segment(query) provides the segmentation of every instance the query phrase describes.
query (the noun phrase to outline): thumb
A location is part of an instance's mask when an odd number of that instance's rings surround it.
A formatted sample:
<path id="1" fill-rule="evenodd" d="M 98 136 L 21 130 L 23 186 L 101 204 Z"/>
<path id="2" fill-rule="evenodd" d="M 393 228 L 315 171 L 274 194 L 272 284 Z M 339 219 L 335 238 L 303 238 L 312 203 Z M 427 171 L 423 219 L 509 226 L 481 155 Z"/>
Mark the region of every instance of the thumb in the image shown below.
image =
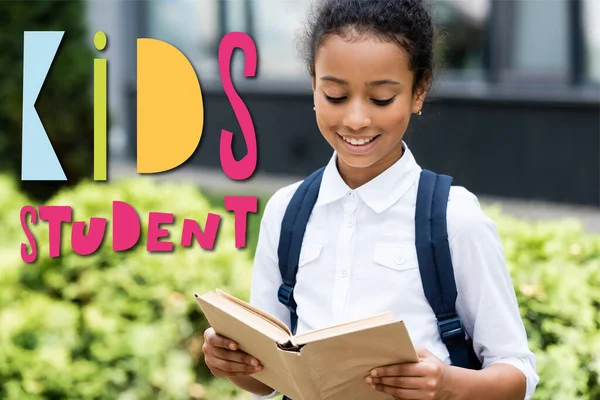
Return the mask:
<path id="1" fill-rule="evenodd" d="M 418 358 L 419 356 L 420 361 L 426 361 L 426 360 L 431 358 L 433 355 L 429 350 L 424 347 L 419 347 L 415 350 L 417 351 Z"/>

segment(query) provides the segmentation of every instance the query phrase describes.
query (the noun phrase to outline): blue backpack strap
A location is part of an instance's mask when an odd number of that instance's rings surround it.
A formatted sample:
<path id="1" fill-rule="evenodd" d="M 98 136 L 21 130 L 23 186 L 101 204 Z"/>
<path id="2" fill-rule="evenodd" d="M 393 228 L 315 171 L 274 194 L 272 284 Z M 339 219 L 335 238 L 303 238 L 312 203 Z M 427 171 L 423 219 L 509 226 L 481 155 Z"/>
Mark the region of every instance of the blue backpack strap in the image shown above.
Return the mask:
<path id="1" fill-rule="evenodd" d="M 472 369 L 481 369 L 481 364 L 474 352 L 471 339 L 466 339 L 464 327 L 455 307 L 457 296 L 457 291 L 448 240 L 446 212 L 452 177 L 445 175 L 439 175 L 427 170 L 422 170 L 417 197 L 415 220 L 415 228 L 416 246 L 422 282 L 426 297 L 436 316 L 441 339 L 448 349 L 452 365 Z"/>
<path id="2" fill-rule="evenodd" d="M 307 224 L 318 195 L 324 168 L 324 166 L 310 175 L 300 184 L 289 203 L 283 218 L 278 250 L 279 267 L 283 282 L 278 291 L 278 300 L 290 310 L 291 316 L 291 332 L 295 333 L 297 325 L 296 303 L 293 294 L 294 289 L 296 282 L 296 276 L 303 239 Z"/>

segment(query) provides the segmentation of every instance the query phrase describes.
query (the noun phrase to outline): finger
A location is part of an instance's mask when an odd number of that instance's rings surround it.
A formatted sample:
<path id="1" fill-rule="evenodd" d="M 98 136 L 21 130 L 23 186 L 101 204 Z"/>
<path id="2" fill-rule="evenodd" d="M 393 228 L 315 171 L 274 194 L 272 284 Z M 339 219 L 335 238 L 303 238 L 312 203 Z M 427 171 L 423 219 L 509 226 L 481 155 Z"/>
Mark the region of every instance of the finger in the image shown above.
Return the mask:
<path id="1" fill-rule="evenodd" d="M 253 372 L 244 371 L 242 372 L 234 372 L 221 370 L 217 368 L 212 368 L 211 371 L 214 376 L 219 377 L 224 377 L 247 376 L 253 373 Z"/>
<path id="2" fill-rule="evenodd" d="M 250 365 L 221 359 L 213 356 L 209 356 L 204 360 L 209 367 L 219 369 L 223 371 L 230 372 L 242 372 L 253 373 L 262 370 L 262 366 L 254 367 Z"/>
<path id="3" fill-rule="evenodd" d="M 421 377 L 426 376 L 425 372 L 422 367 L 422 363 L 407 363 L 403 364 L 399 364 L 383 367 L 376 368 L 371 371 L 371 376 L 374 377 L 398 376 L 411 377 Z"/>
<path id="4" fill-rule="evenodd" d="M 427 349 L 423 347 L 417 349 L 417 352 L 420 362 L 437 361 L 441 361 L 441 359 Z"/>
<path id="5" fill-rule="evenodd" d="M 256 367 L 260 365 L 259 360 L 244 352 L 239 350 L 235 351 L 225 349 L 217 347 L 212 347 L 210 350 L 210 354 L 216 357 L 224 360 L 231 361 L 244 364 L 249 365 Z"/>
<path id="6" fill-rule="evenodd" d="M 433 354 L 426 348 L 424 347 L 418 347 L 415 349 L 418 356 L 422 358 L 425 358 Z"/>
<path id="7" fill-rule="evenodd" d="M 379 384 L 401 388 L 408 389 L 421 389 L 426 388 L 427 379 L 420 377 L 387 377 L 377 378 L 367 377 L 366 382 L 370 384 Z"/>
<path id="8" fill-rule="evenodd" d="M 237 343 L 223 336 L 216 334 L 212 334 L 214 335 L 209 336 L 208 341 L 211 345 L 216 347 L 227 348 L 231 350 L 237 350 L 238 348 Z"/>
<path id="9" fill-rule="evenodd" d="M 404 389 L 385 385 L 377 384 L 371 387 L 374 389 L 391 395 L 398 398 L 405 400 L 417 400 L 423 398 L 423 392 L 419 390 L 415 389 Z"/>

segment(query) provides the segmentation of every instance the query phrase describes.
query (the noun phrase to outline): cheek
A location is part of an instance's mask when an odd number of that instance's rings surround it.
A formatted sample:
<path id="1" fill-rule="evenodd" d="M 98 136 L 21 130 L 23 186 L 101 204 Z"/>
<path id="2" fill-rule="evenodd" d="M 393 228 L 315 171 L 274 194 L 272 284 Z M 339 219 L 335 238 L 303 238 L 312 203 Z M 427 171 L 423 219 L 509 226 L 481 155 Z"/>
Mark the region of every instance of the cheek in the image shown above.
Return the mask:
<path id="1" fill-rule="evenodd" d="M 326 135 L 330 134 L 330 130 L 339 127 L 342 122 L 343 118 L 343 107 L 336 107 L 325 100 L 318 100 L 314 103 L 316 104 L 316 109 L 315 111 L 317 124 L 324 134 Z"/>
<path id="2" fill-rule="evenodd" d="M 374 123 L 384 130 L 391 132 L 399 131 L 404 132 L 409 122 L 411 113 L 405 104 L 395 104 L 385 107 L 378 113 L 377 118 Z"/>
<path id="3" fill-rule="evenodd" d="M 333 125 L 331 123 L 330 119 L 322 109 L 318 108 L 319 112 L 316 118 L 317 126 L 321 134 L 326 140 L 328 142 L 333 145 L 331 138 L 332 134 Z"/>

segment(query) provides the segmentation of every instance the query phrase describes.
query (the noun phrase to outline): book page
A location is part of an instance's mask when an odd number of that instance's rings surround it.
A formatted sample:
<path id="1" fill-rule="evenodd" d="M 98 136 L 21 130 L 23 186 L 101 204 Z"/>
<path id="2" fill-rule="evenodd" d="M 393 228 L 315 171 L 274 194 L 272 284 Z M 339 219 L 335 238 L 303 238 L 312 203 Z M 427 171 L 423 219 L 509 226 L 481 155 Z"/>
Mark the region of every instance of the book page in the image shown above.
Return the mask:
<path id="1" fill-rule="evenodd" d="M 234 302 L 238 305 L 256 314 L 270 322 L 283 330 L 291 337 L 292 335 L 287 325 L 275 317 L 255 307 L 250 304 L 239 299 L 219 289 L 216 289 L 216 293 Z"/>
<path id="2" fill-rule="evenodd" d="M 395 322 L 393 314 L 389 312 L 374 315 L 374 316 L 329 327 L 308 332 L 292 337 L 292 344 L 299 346 L 312 342 L 346 334 L 370 328 Z"/>
<path id="3" fill-rule="evenodd" d="M 363 399 L 376 400 L 393 400 L 392 396 L 371 389 L 364 379 L 368 376 L 373 368 L 394 364 L 419 362 L 418 356 L 403 322 L 398 321 L 312 342 L 305 345 L 301 350 L 301 357 L 306 365 L 311 367 L 307 369 L 310 380 L 318 392 L 315 398 L 333 400 Z"/>
<path id="4" fill-rule="evenodd" d="M 226 297 L 215 292 L 209 292 L 201 296 L 195 295 L 201 306 L 205 303 L 209 304 L 230 316 L 230 325 L 242 323 L 266 336 L 277 343 L 284 344 L 290 340 L 290 336 L 288 332 L 282 329 L 278 324 L 274 323 L 263 315 L 241 305 L 237 302 L 233 301 Z M 203 309 L 206 315 L 205 305 Z"/>

